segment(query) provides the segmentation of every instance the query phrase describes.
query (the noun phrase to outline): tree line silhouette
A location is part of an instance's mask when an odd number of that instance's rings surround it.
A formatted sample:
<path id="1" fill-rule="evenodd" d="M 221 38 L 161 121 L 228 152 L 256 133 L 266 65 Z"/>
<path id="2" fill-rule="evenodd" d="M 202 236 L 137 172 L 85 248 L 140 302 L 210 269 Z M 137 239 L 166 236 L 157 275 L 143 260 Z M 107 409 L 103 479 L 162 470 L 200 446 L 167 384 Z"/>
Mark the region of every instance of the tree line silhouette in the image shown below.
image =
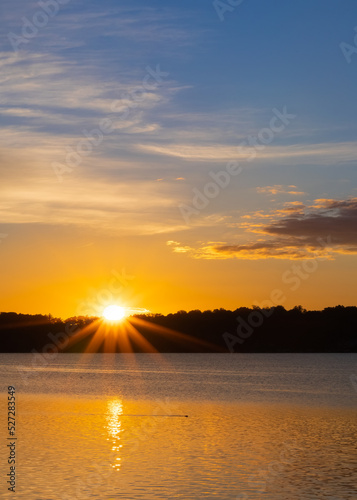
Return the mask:
<path id="1" fill-rule="evenodd" d="M 334 352 L 357 352 L 357 307 L 340 306 L 328 307 L 321 311 L 308 311 L 299 305 L 288 311 L 283 306 L 267 309 L 242 307 L 233 311 L 220 309 L 206 311 L 194 310 L 188 312 L 184 311 L 166 315 L 158 314 L 147 314 L 135 315 L 127 319 L 142 337 L 156 350 L 160 352 Z M 88 347 L 100 324 L 101 319 L 81 316 L 69 318 L 65 320 L 48 315 L 33 315 L 2 312 L 0 316 L 0 352 L 6 353 L 52 352 L 83 352 Z M 129 335 L 132 352 L 146 352 L 145 348 L 137 337 Z M 124 325 L 108 326 L 112 333 L 116 329 L 119 340 Z M 128 348 L 123 349 L 119 341 L 115 347 L 110 348 L 116 352 L 128 352 Z M 80 339 L 74 342 L 75 336 L 85 328 L 89 335 L 79 335 Z M 103 352 L 105 348 L 104 341 L 98 348 L 98 352 Z"/>

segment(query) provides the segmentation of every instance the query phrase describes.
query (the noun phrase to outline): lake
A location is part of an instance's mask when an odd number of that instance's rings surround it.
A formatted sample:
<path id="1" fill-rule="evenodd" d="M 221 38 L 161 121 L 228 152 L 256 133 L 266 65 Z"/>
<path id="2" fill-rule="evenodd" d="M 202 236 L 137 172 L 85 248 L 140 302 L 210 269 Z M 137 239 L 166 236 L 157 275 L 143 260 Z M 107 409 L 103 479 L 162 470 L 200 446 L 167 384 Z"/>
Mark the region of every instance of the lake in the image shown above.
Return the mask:
<path id="1" fill-rule="evenodd" d="M 7 456 L 7 386 L 14 386 L 16 390 L 16 494 L 8 491 L 4 472 L 1 479 L 0 496 L 5 499 L 47 500 L 104 499 L 149 500 L 178 498 L 187 500 L 306 499 L 357 499 L 357 354 L 56 354 L 48 359 L 30 354 L 0 354 L 2 445 L 0 470 L 8 472 Z"/>

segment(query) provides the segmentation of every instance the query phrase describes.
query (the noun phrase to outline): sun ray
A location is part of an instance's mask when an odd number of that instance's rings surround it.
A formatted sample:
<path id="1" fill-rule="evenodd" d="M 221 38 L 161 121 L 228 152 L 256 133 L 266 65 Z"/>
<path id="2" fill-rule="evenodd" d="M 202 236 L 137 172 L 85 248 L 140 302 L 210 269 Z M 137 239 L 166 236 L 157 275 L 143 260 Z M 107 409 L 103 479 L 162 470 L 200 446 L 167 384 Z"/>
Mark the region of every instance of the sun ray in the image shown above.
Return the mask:
<path id="1" fill-rule="evenodd" d="M 95 319 L 95 320 L 87 325 L 83 328 L 77 330 L 74 335 L 71 336 L 69 341 L 68 348 L 79 342 L 90 335 L 92 333 L 96 331 L 100 323 L 100 319 Z"/>
<path id="2" fill-rule="evenodd" d="M 100 323 L 96 331 L 92 337 L 89 343 L 85 349 L 86 354 L 87 353 L 95 353 L 100 351 L 100 346 L 103 344 L 106 337 L 105 334 L 105 326 L 101 323 Z"/>
<path id="3" fill-rule="evenodd" d="M 105 310 L 109 308 L 109 313 L 100 318 L 95 319 L 83 328 L 78 330 L 71 338 L 68 346 L 66 350 L 71 350 L 75 344 L 80 342 L 89 337 L 84 350 L 85 353 L 94 353 L 98 352 L 111 353 L 119 352 L 124 353 L 144 352 L 151 353 L 158 353 L 160 348 L 160 337 L 162 337 L 161 343 L 166 339 L 169 343 L 171 349 L 172 343 L 176 343 L 186 350 L 187 348 L 196 352 L 217 352 L 217 350 L 224 352 L 224 349 L 220 348 L 212 343 L 166 327 L 145 319 L 142 315 L 125 316 L 125 308 L 118 306 L 108 306 Z"/>
<path id="4" fill-rule="evenodd" d="M 127 327 L 133 339 L 138 345 L 138 346 L 143 348 L 143 352 L 154 353 L 158 353 L 159 351 L 146 339 L 144 337 L 131 323 L 129 320 L 127 323 Z"/>
<path id="5" fill-rule="evenodd" d="M 104 345 L 103 349 L 105 353 L 111 352 L 115 353 L 118 351 L 117 346 L 118 340 L 118 336 L 122 334 L 122 332 L 124 325 L 122 324 L 116 328 L 120 328 L 120 332 L 118 332 L 118 330 L 114 332 L 112 328 L 107 324 L 104 325 L 105 331 Z"/>
<path id="6" fill-rule="evenodd" d="M 146 329 L 156 333 L 160 335 L 165 335 L 169 338 L 173 338 L 180 342 L 184 344 L 195 344 L 195 345 L 209 350 L 210 351 L 214 352 L 218 350 L 225 352 L 224 348 L 219 348 L 218 346 L 211 343 L 174 330 L 170 329 L 166 327 L 149 322 L 133 316 L 130 319 L 132 323 L 140 325 Z"/>
<path id="7" fill-rule="evenodd" d="M 127 330 L 127 320 L 119 325 L 107 327 L 110 328 L 108 335 L 106 337 L 106 342 L 109 342 L 109 345 L 113 348 L 114 352 L 133 353 L 134 351 L 132 346 L 130 340 Z M 108 347 L 108 343 L 107 343 L 105 347 Z"/>

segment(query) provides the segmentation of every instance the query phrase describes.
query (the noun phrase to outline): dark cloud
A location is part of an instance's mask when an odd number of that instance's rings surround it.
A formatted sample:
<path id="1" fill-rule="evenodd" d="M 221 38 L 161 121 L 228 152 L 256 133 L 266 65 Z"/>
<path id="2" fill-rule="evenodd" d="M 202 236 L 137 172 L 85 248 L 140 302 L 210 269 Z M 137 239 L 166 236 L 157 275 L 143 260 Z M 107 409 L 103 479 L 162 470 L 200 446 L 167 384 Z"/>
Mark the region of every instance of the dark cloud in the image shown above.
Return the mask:
<path id="1" fill-rule="evenodd" d="M 313 206 L 307 208 L 305 212 L 291 217 L 285 217 L 262 227 L 260 232 L 275 238 L 242 245 L 227 245 L 214 247 L 214 252 L 229 254 L 238 258 L 308 258 L 329 253 L 357 253 L 357 197 L 345 200 L 317 200 Z"/>
<path id="2" fill-rule="evenodd" d="M 275 222 L 265 227 L 264 232 L 269 234 L 301 238 L 312 244 L 319 238 L 329 236 L 333 245 L 357 245 L 357 198 L 343 201 L 329 200 L 319 200 L 321 208 L 318 208 L 316 213 L 309 213 L 297 218 L 286 218 Z"/>

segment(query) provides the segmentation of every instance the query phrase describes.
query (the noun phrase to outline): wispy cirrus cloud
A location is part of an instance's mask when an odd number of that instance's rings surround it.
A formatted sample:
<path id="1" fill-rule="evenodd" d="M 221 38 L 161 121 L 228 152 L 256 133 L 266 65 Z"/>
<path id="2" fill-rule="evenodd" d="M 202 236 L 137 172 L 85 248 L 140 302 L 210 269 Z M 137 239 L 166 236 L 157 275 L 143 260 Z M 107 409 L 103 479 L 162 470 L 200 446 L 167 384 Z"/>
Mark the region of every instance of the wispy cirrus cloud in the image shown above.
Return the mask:
<path id="1" fill-rule="evenodd" d="M 7 189 L 3 189 L 0 204 L 0 218 L 3 224 L 46 224 L 50 221 L 54 225 L 70 225 L 74 227 L 90 228 L 109 234 L 118 233 L 122 235 L 167 233 L 184 228 L 174 215 L 176 206 L 172 191 L 168 189 L 168 184 L 162 187 L 160 183 L 136 180 L 135 184 L 130 180 L 121 179 L 110 185 L 107 180 L 89 179 L 84 183 L 77 177 L 74 182 L 68 184 L 65 190 L 59 189 L 56 184 L 48 185 L 46 190 L 28 190 L 25 185 L 11 186 Z"/>
<path id="2" fill-rule="evenodd" d="M 174 94 L 180 90 L 177 84 L 167 79 L 155 88 L 151 85 L 142 99 L 136 101 L 130 96 L 133 89 L 142 89 L 143 80 L 148 70 L 144 67 L 139 78 L 129 81 L 126 76 L 123 82 L 106 82 L 100 75 L 94 76 L 89 73 L 86 67 L 76 67 L 61 57 L 35 53 L 30 54 L 22 53 L 16 55 L 8 52 L 2 52 L 0 56 L 1 75 L 0 80 L 1 99 L 0 104 L 0 119 L 4 123 L 0 140 L 2 159 L 1 171 L 7 178 L 14 171 L 14 167 L 9 167 L 9 163 L 15 162 L 24 175 L 17 182 L 25 181 L 42 171 L 42 178 L 49 178 L 54 176 L 50 163 L 63 161 L 68 149 L 76 145 L 76 142 L 97 127 L 102 119 L 110 118 L 112 133 L 105 138 L 105 144 L 96 150 L 94 157 L 105 159 L 116 156 L 120 147 L 122 156 L 128 149 L 131 142 L 140 141 L 161 129 L 160 125 L 153 120 L 152 112 L 159 106 L 171 99 Z M 34 171 L 32 163 L 37 163 Z"/>
<path id="3" fill-rule="evenodd" d="M 66 5 L 61 5 L 57 13 L 47 23 L 49 30 L 39 29 L 36 37 L 30 38 L 30 43 L 20 47 L 27 49 L 32 45 L 39 46 L 45 39 L 50 42 L 50 47 L 59 49 L 85 46 L 97 33 L 108 38 L 127 40 L 132 43 L 159 44 L 166 43 L 166 49 L 169 42 L 175 44 L 178 52 L 180 46 L 192 43 L 199 37 L 200 30 L 185 29 L 185 24 L 190 25 L 190 16 L 182 10 L 163 8 L 159 9 L 146 5 L 118 5 L 113 2 L 111 7 L 104 9 L 102 5 L 95 2 L 84 2 L 78 1 L 74 6 L 71 1 Z M 30 2 L 26 0 L 17 0 L 15 9 L 12 0 L 2 0 L 2 18 L 9 31 L 20 36 L 24 16 L 31 22 L 34 15 L 42 10 L 38 2 Z M 179 26 L 177 20 L 181 21 Z"/>
<path id="4" fill-rule="evenodd" d="M 259 152 L 255 161 L 264 160 L 279 160 L 304 161 L 314 164 L 328 165 L 346 161 L 354 161 L 357 154 L 357 142 L 343 142 L 341 143 L 333 143 L 302 145 L 269 145 L 264 150 Z M 223 145 L 218 143 L 214 145 L 182 143 L 178 144 L 140 144 L 137 147 L 146 153 L 180 158 L 187 161 L 224 161 L 233 159 L 246 160 L 250 158 L 250 152 L 249 148 L 238 148 L 239 140 L 236 145 Z"/>
<path id="5" fill-rule="evenodd" d="M 120 114 L 120 108 L 124 109 L 130 99 L 130 91 L 142 84 L 142 80 L 146 73 L 145 67 L 141 68 L 141 76 L 135 79 L 128 80 L 127 76 L 120 81 L 112 82 L 107 82 L 99 76 L 92 75 L 88 68 L 71 63 L 59 56 L 37 53 L 28 54 L 22 53 L 17 55 L 7 52 L 0 54 L 1 75 L 0 80 L 3 114 L 24 119 L 39 117 L 46 123 L 46 117 L 55 116 L 68 117 L 68 124 L 72 120 L 77 119 L 80 125 L 83 120 L 94 119 L 105 114 L 113 114 L 111 107 L 115 101 L 116 112 Z M 159 103 L 168 99 L 174 84 L 166 81 L 158 89 L 147 91 L 143 100 L 132 105 L 131 116 L 138 117 L 140 112 L 152 109 Z"/>

